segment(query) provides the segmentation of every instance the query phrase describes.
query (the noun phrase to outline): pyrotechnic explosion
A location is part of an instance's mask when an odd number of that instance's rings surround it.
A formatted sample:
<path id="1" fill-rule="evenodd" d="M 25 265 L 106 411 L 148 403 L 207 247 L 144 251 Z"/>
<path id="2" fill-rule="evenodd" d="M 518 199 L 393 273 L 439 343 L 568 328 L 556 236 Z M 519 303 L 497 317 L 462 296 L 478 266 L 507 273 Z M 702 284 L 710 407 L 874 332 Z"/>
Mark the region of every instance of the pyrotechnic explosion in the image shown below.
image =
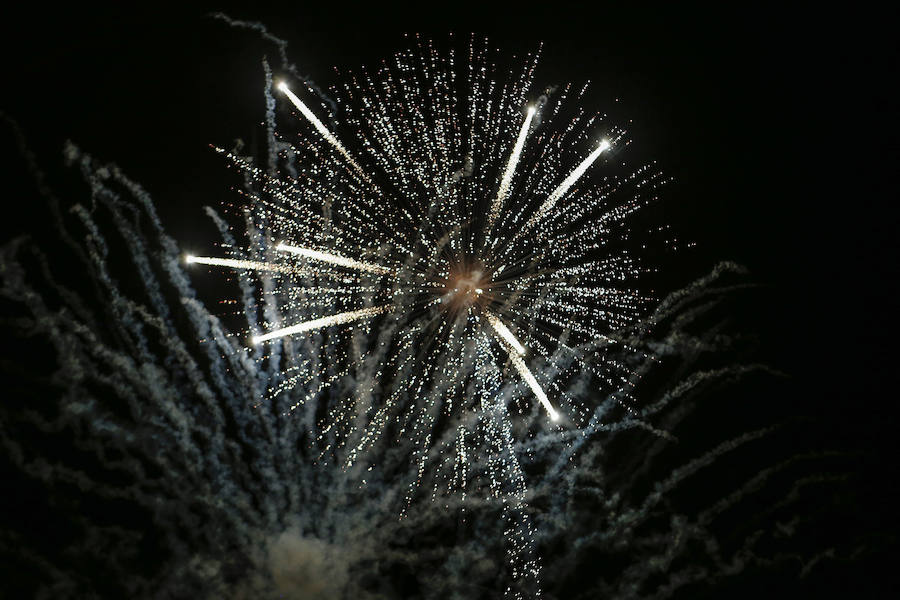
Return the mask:
<path id="1" fill-rule="evenodd" d="M 186 262 L 265 272 L 280 312 L 307 309 L 324 316 L 251 335 L 253 345 L 334 325 L 356 323 L 390 312 L 410 331 L 400 333 L 421 350 L 409 360 L 421 361 L 432 344 L 438 363 L 446 366 L 456 338 L 468 340 L 467 350 L 494 340 L 553 421 L 561 417 L 524 359 L 536 355 L 558 368 L 558 352 L 574 354 L 579 367 L 591 370 L 627 397 L 628 379 L 615 371 L 630 371 L 621 361 L 598 350 L 584 351 L 584 344 L 615 344 L 608 334 L 635 321 L 643 298 L 633 285 L 642 268 L 626 247 L 615 247 L 627 238 L 626 217 L 652 199 L 661 177 L 644 169 L 622 182 L 610 177 L 587 178 L 588 169 L 611 145 L 604 135 L 622 139 L 625 133 L 605 125 L 601 116 L 582 112 L 558 126 L 554 121 L 564 103 L 543 101 L 540 129 L 532 126 L 538 108 L 527 105 L 537 59 L 534 55 L 513 82 L 499 82 L 485 43 L 481 48 L 472 40 L 462 74 L 458 73 L 453 49 L 445 57 L 428 44 L 385 61 L 374 77 L 354 78 L 337 102 L 346 109 L 365 159 L 357 159 L 284 81 L 276 86 L 306 120 L 313 135 L 302 135 L 289 152 L 298 159 L 289 176 L 281 179 L 227 153 L 262 190 L 249 198 L 265 225 L 255 249 L 228 248 L 237 258 L 186 256 Z M 572 169 L 565 166 L 566 157 L 586 146 L 586 157 Z M 471 373 L 444 370 L 434 375 L 464 382 Z M 364 307 L 328 315 L 330 309 L 355 303 Z M 532 349 L 529 353 L 510 328 L 513 323 Z M 381 352 L 379 372 L 392 356 Z M 451 386 L 444 403 L 460 391 Z M 266 260 L 245 259 L 250 254 L 263 255 Z M 301 368 L 285 360 L 286 368 Z"/>
<path id="2" fill-rule="evenodd" d="M 47 385 L 62 397 L 56 406 L 23 407 L 24 418 L 41 432 L 71 431 L 78 458 L 24 447 L 3 421 L 0 438 L 12 464 L 46 486 L 77 488 L 67 496 L 98 514 L 114 504 L 129 515 L 53 546 L 30 548 L 18 560 L 42 575 L 36 589 L 55 596 L 367 598 L 516 597 L 568 597 L 566 578 L 598 552 L 618 556 L 616 572 L 585 576 L 582 593 L 620 597 L 665 597 L 694 582 L 739 572 L 778 531 L 748 533 L 737 546 L 720 547 L 713 522 L 780 474 L 818 457 L 800 456 L 760 471 L 732 492 L 689 515 L 676 512 L 668 497 L 684 482 L 723 456 L 766 437 L 769 428 L 731 438 L 655 480 L 653 465 L 670 445 L 670 434 L 709 383 L 765 369 L 709 362 L 733 341 L 701 330 L 741 269 L 729 262 L 650 309 L 631 281 L 642 272 L 626 217 L 652 200 L 663 178 L 651 168 L 606 175 L 602 158 L 627 145 L 626 133 L 565 104 L 582 96 L 585 88 L 565 87 L 552 99 L 532 91 L 535 57 L 509 82 L 484 44 L 472 42 L 466 62 L 422 44 L 346 81 L 338 95 L 344 127 L 333 127 L 337 116 L 275 83 L 266 64 L 268 153 L 265 169 L 238 153 L 221 150 L 246 176 L 239 234 L 211 208 L 227 257 L 186 256 L 165 232 L 148 194 L 113 165 L 101 165 L 72 145 L 66 153 L 90 185 L 92 204 L 73 206 L 74 225 L 51 198 L 57 229 L 92 286 L 90 293 L 72 291 L 37 249 L 18 242 L 3 248 L 3 291 L 33 338 L 47 341 L 61 368 Z M 228 268 L 237 274 L 239 312 L 247 331 L 233 334 L 197 300 L 182 264 Z M 306 125 L 290 143 L 276 132 L 276 88 L 288 98 Z M 672 380 L 634 401 L 630 389 L 658 364 L 655 355 L 679 365 Z M 788 520 L 799 483 L 766 513 Z M 609 451 L 615 441 L 636 431 L 647 434 L 624 454 Z M 704 548 L 687 569 L 679 563 L 694 543 Z M 122 251 L 134 266 L 124 270 L 110 259 Z M 111 576 L 100 581 L 78 574 L 98 568 Z"/>
<path id="3" fill-rule="evenodd" d="M 330 412 L 323 434 L 345 427 L 326 448 L 353 443 L 347 466 L 394 425 L 414 442 L 418 484 L 430 461 L 459 463 L 472 454 L 465 441 L 483 426 L 487 444 L 505 457 L 489 475 L 494 496 L 513 483 L 518 497 L 525 493 L 508 421 L 506 401 L 498 405 L 499 369 L 525 383 L 550 421 L 584 425 L 595 413 L 557 383 L 584 370 L 598 378 L 621 403 L 633 403 L 628 391 L 636 376 L 622 357 L 634 349 L 611 333 L 628 329 L 640 316 L 643 298 L 634 284 L 643 269 L 628 247 L 627 217 L 653 199 L 662 177 L 646 168 L 622 180 L 588 172 L 614 141 L 622 144 L 626 134 L 604 123 L 602 115 L 567 109 L 566 97 L 580 98 L 588 87 L 563 89 L 559 99 L 543 98 L 540 115 L 534 103 L 533 78 L 538 56 L 531 56 L 511 82 L 501 80 L 486 42 L 473 39 L 460 66 L 454 49 L 445 54 L 424 42 L 381 63 L 375 74 L 352 77 L 336 100 L 352 130 L 354 154 L 284 81 L 275 85 L 308 125 L 287 150 L 296 160 L 288 175 L 262 171 L 233 153 L 225 153 L 259 189 L 248 198 L 260 232 L 253 248 L 228 247 L 232 258 L 187 256 L 186 262 L 257 272 L 273 306 L 259 332 L 251 327 L 250 340 L 255 346 L 329 327 L 379 332 L 376 345 L 360 337 L 350 346 L 340 334 L 333 334 L 343 363 L 368 363 L 374 371 L 370 393 Z M 305 354 L 270 348 L 268 355 L 256 354 L 291 375 L 269 390 L 275 395 L 324 375 L 327 359 L 314 366 Z M 532 545 L 529 533 L 510 537 L 513 558 Z M 539 381 L 528 365 L 538 360 L 557 376 Z M 563 417 L 544 389 L 564 403 Z M 530 557 L 527 568 L 537 577 L 537 561 Z M 391 315 L 373 328 L 371 322 L 382 315 Z M 454 484 L 468 487 L 456 474 Z"/>

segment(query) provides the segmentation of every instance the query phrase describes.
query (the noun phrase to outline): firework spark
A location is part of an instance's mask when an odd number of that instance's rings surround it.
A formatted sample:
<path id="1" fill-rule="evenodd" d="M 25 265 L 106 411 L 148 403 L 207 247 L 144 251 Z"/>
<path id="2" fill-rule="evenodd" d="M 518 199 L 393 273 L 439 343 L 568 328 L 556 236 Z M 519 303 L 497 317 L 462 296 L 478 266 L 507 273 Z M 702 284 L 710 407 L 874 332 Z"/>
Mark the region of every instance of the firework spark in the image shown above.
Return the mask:
<path id="1" fill-rule="evenodd" d="M 599 157 L 604 151 L 610 148 L 609 141 L 603 140 L 596 150 L 589 155 L 550 195 L 533 216 L 526 222 L 525 227 L 526 230 L 534 226 L 543 216 L 547 214 L 575 183 L 584 175 L 587 170 Z"/>
<path id="2" fill-rule="evenodd" d="M 311 260 L 324 262 L 356 270 L 379 274 L 387 274 L 391 273 L 391 269 L 375 264 L 367 263 L 343 257 L 337 255 L 289 245 L 283 243 L 276 245 L 276 250 L 286 252 L 306 258 Z"/>
<path id="3" fill-rule="evenodd" d="M 382 306 L 363 309 L 355 311 L 351 311 L 301 323 L 273 331 L 263 335 L 254 336 L 251 340 L 254 345 L 271 340 L 286 336 L 293 335 L 317 329 L 339 325 L 372 317 L 381 314 L 390 310 L 391 306 Z"/>
<path id="4" fill-rule="evenodd" d="M 330 144 L 365 178 L 365 174 L 359 165 L 340 142 L 327 128 L 318 118 L 289 88 L 286 83 L 282 82 L 276 87 L 287 96 L 292 103 L 301 113 L 315 128 L 320 135 Z"/>
<path id="5" fill-rule="evenodd" d="M 185 255 L 185 264 L 203 264 L 211 266 L 219 266 L 240 269 L 264 271 L 271 272 L 290 273 L 295 270 L 289 266 L 272 263 L 247 260 L 243 260 L 211 257 L 205 257 L 190 255 Z"/>
<path id="6" fill-rule="evenodd" d="M 485 315 L 488 321 L 502 340 L 508 344 L 513 350 L 513 354 L 523 355 L 527 352 L 525 349 L 508 328 L 499 318 L 492 313 L 486 311 Z"/>
<path id="7" fill-rule="evenodd" d="M 522 125 L 515 143 L 507 162 L 497 193 L 490 210 L 488 223 L 486 228 L 489 232 L 500 215 L 503 203 L 508 197 L 510 193 L 510 186 L 525 143 L 536 109 L 530 106 L 527 111 L 527 115 Z"/>

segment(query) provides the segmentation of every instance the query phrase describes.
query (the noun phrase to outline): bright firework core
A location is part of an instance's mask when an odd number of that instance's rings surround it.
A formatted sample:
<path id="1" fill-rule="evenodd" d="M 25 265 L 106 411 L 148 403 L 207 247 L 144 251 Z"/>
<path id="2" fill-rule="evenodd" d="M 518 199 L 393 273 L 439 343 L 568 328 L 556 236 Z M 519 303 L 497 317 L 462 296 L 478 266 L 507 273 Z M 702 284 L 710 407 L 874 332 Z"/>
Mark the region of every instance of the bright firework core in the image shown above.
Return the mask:
<path id="1" fill-rule="evenodd" d="M 448 309 L 455 310 L 477 306 L 485 307 L 491 298 L 489 292 L 491 285 L 490 279 L 481 268 L 468 269 L 464 267 L 452 271 L 445 283 L 445 294 L 442 300 Z"/>

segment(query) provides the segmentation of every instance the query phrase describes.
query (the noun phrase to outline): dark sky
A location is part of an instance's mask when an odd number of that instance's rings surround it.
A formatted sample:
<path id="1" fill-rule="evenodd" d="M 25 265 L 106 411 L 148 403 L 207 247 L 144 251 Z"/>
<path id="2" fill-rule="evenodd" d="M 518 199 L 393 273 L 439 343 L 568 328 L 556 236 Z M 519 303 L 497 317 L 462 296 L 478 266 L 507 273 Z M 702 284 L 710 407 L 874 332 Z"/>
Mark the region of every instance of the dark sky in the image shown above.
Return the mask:
<path id="1" fill-rule="evenodd" d="M 896 218 L 889 211 L 897 201 L 896 99 L 887 92 L 897 73 L 895 32 L 888 31 L 886 14 L 769 9 L 667 9 L 551 3 L 531 11 L 522 3 L 487 9 L 463 2 L 405 9 L 371 5 L 361 9 L 334 3 L 287 3 L 283 10 L 256 9 L 248 2 L 232 17 L 260 21 L 289 42 L 289 57 L 323 87 L 337 80 L 331 67 L 349 68 L 372 63 L 406 45 L 402 34 L 420 32 L 442 38 L 449 32 L 486 34 L 498 46 L 519 54 L 545 42 L 538 84 L 593 80 L 592 101 L 610 103 L 610 113 L 634 121 L 628 128 L 641 156 L 656 159 L 676 180 L 661 207 L 665 220 L 699 245 L 684 261 L 684 282 L 725 258 L 749 266 L 753 279 L 771 291 L 739 319 L 761 336 L 767 360 L 793 377 L 791 400 L 822 417 L 824 435 L 842 436 L 845 445 L 861 445 L 889 460 L 896 428 L 895 339 L 891 330 L 897 305 Z M 229 146 L 236 137 L 253 144 L 263 112 L 261 55 L 276 52 L 250 32 L 233 30 L 198 11 L 89 13 L 69 10 L 35 11 L 4 22 L 1 109 L 19 123 L 44 169 L 64 179 L 60 148 L 69 138 L 100 159 L 114 161 L 152 194 L 172 235 L 186 246 L 205 244 L 213 233 L 201 208 L 227 200 L 232 180 L 208 144 Z M 9 158 L 4 180 L 6 210 L 32 215 L 35 197 L 17 161 Z M 38 228 L 29 218 L 4 220 L 2 240 Z M 13 140 L 4 129 L 0 153 L 15 155 Z"/>

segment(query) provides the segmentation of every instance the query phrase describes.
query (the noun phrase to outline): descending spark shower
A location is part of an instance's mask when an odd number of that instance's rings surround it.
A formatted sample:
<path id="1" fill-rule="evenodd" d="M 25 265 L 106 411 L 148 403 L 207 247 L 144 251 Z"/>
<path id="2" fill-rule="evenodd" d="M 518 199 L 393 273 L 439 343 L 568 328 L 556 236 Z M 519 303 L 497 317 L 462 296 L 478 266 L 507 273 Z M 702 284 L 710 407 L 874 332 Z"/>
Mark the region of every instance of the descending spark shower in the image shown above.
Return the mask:
<path id="1" fill-rule="evenodd" d="M 465 462 L 470 412 L 486 426 L 486 443 L 504 453 L 503 467 L 490 475 L 494 497 L 507 497 L 504 486 L 515 486 L 519 525 L 510 536 L 512 570 L 539 576 L 522 509 L 523 480 L 508 431 L 506 400 L 497 402 L 500 369 L 524 383 L 547 417 L 549 430 L 567 423 L 586 424 L 593 411 L 557 384 L 567 371 L 588 371 L 630 410 L 634 372 L 608 346 L 629 345 L 612 335 L 638 320 L 647 301 L 634 287 L 642 268 L 627 248 L 625 218 L 651 200 L 661 177 L 645 169 L 632 176 L 630 192 L 616 177 L 604 176 L 600 159 L 625 140 L 625 132 L 605 124 L 602 116 L 578 109 L 566 120 L 560 108 L 586 91 L 567 88 L 555 102 L 532 91 L 537 55 L 529 56 L 518 78 L 498 84 L 488 51 L 472 43 L 461 74 L 453 51 L 443 56 L 431 45 L 397 55 L 374 75 L 352 76 L 339 99 L 353 128 L 343 141 L 284 80 L 275 85 L 306 123 L 289 151 L 306 155 L 288 175 L 262 171 L 237 155 L 218 148 L 261 189 L 248 200 L 259 213 L 261 233 L 256 248 L 227 247 L 230 257 L 185 256 L 186 262 L 260 273 L 266 278 L 263 294 L 273 297 L 282 314 L 311 314 L 312 318 L 291 324 L 269 315 L 263 331 L 249 331 L 251 345 L 272 344 L 321 329 L 371 330 L 373 320 L 391 318 L 394 340 L 380 336 L 377 347 L 343 357 L 345 362 L 374 361 L 377 376 L 391 381 L 398 373 L 407 373 L 379 403 L 330 411 L 324 433 L 343 424 L 363 431 L 347 465 L 388 428 L 390 414 L 417 446 L 418 482 L 442 435 L 453 427 L 454 463 Z M 284 380 L 269 390 L 273 396 L 320 375 L 310 365 L 283 362 Z M 558 377 L 536 376 L 528 364 L 537 361 Z M 256 360 L 284 360 L 274 347 L 267 356 L 254 349 Z M 392 386 L 377 380 L 372 387 L 385 390 Z M 529 409 L 520 397 L 519 412 Z"/>

